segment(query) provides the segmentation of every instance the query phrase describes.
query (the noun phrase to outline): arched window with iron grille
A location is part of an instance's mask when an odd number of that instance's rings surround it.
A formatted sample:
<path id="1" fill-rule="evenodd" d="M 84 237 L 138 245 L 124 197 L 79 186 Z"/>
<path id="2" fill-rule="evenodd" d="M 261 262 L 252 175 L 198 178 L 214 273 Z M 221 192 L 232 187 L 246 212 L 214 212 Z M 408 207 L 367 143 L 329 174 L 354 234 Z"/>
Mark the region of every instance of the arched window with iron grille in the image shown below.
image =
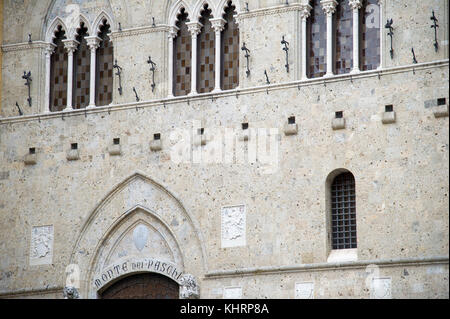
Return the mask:
<path id="1" fill-rule="evenodd" d="M 356 213 L 355 177 L 349 171 L 338 174 L 333 180 L 331 184 L 331 239 L 332 249 L 352 249 L 357 248 Z"/>

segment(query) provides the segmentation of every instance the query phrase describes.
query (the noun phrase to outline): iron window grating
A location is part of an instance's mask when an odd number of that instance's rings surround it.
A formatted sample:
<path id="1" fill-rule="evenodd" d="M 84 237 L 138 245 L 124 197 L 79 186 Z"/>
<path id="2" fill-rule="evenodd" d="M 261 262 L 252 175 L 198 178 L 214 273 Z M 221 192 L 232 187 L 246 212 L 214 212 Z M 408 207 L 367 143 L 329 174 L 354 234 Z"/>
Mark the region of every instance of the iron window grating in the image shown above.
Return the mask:
<path id="1" fill-rule="evenodd" d="M 335 178 L 331 187 L 331 199 L 332 235 L 332 249 L 348 249 L 357 248 L 356 223 L 356 209 L 355 186 L 355 181 L 353 175 L 350 173 L 344 173 L 339 175 Z"/>

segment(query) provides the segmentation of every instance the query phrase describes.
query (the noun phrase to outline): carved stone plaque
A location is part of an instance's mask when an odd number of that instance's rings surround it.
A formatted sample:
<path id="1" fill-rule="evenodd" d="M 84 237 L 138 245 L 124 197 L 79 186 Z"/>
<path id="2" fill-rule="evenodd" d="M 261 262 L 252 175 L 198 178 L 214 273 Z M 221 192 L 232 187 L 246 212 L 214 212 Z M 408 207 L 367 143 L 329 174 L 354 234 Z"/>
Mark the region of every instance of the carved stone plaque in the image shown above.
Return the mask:
<path id="1" fill-rule="evenodd" d="M 30 250 L 30 265 L 43 265 L 52 263 L 53 251 L 53 236 L 54 238 L 53 230 L 53 226 L 51 225 L 49 226 L 45 226 L 33 227 L 32 232 Z"/>
<path id="2" fill-rule="evenodd" d="M 314 299 L 314 283 L 312 282 L 304 282 L 300 283 L 296 283 L 295 288 L 295 298 L 298 299 Z"/>
<path id="3" fill-rule="evenodd" d="M 240 287 L 230 287 L 228 288 L 224 288 L 223 291 L 223 299 L 242 299 L 242 288 Z"/>
<path id="4" fill-rule="evenodd" d="M 391 278 L 373 278 L 372 280 L 371 299 L 392 299 L 391 288 Z"/>
<path id="5" fill-rule="evenodd" d="M 222 207 L 222 223 L 221 228 L 222 232 L 221 239 L 222 248 L 245 246 L 246 244 L 246 216 L 245 205 L 238 206 Z"/>

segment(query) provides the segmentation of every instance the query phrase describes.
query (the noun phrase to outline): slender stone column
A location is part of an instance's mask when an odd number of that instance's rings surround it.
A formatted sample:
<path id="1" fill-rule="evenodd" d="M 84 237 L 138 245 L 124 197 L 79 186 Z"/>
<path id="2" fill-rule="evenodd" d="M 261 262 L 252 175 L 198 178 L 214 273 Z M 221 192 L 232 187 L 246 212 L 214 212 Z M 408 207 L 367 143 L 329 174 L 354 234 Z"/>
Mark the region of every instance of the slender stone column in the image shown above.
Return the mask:
<path id="1" fill-rule="evenodd" d="M 349 4 L 353 11 L 353 68 L 351 72 L 352 73 L 358 73 L 360 72 L 359 63 L 359 54 L 360 50 L 359 43 L 359 11 L 362 6 L 361 0 L 349 0 Z"/>
<path id="2" fill-rule="evenodd" d="M 379 15 L 380 19 L 379 23 L 380 41 L 380 53 L 379 51 L 380 57 L 380 64 L 378 68 L 379 70 L 383 69 L 384 65 L 384 33 L 382 32 L 383 28 L 383 7 L 385 3 L 385 0 L 380 0 L 378 1 L 379 7 Z"/>
<path id="3" fill-rule="evenodd" d="M 224 29 L 226 22 L 226 20 L 222 18 L 219 18 L 215 19 L 211 19 L 212 26 L 215 31 L 215 87 L 213 91 L 214 92 L 220 92 L 221 90 L 221 65 L 222 61 L 221 42 L 221 38 L 222 32 Z"/>
<path id="4" fill-rule="evenodd" d="M 192 38 L 192 43 L 191 47 L 192 53 L 192 59 L 191 64 L 192 68 L 191 73 L 191 92 L 187 95 L 193 95 L 197 94 L 197 39 L 203 25 L 201 23 L 197 22 L 189 22 L 191 23 L 187 23 L 188 29 L 191 34 Z"/>
<path id="5" fill-rule="evenodd" d="M 308 65 L 307 60 L 307 19 L 309 18 L 312 7 L 308 4 L 303 4 L 301 8 L 300 14 L 302 26 L 301 25 L 302 30 L 302 34 L 301 61 L 302 68 L 301 75 L 301 80 L 305 80 L 308 79 L 307 74 L 307 69 Z"/>
<path id="6" fill-rule="evenodd" d="M 45 90 L 44 109 L 44 113 L 50 113 L 50 102 L 51 70 L 51 56 L 54 52 L 56 47 L 57 46 L 51 43 L 48 43 L 45 48 L 45 64 L 46 68 L 45 79 Z"/>
<path id="7" fill-rule="evenodd" d="M 174 79 L 173 80 L 174 66 L 174 40 L 177 36 L 177 35 L 179 28 L 178 28 L 174 26 L 170 28 L 168 36 L 169 45 L 168 56 L 169 54 L 168 61 L 168 97 L 170 98 L 174 97 L 174 89 L 173 85 Z"/>
<path id="8" fill-rule="evenodd" d="M 96 90 L 95 92 L 96 86 L 96 51 L 100 44 L 101 40 L 99 37 L 95 36 L 85 37 L 91 53 L 90 70 L 90 102 L 88 107 L 86 108 L 92 108 L 96 107 L 95 102 Z"/>
<path id="9" fill-rule="evenodd" d="M 327 33 L 327 53 L 326 51 L 327 59 L 327 69 L 325 77 L 332 76 L 333 74 L 333 57 L 334 53 L 333 38 L 333 20 L 332 18 L 337 6 L 338 2 L 335 0 L 322 0 L 321 3 L 324 11 L 326 15 Z"/>
<path id="10" fill-rule="evenodd" d="M 67 105 L 65 109 L 65 111 L 69 111 L 73 110 L 72 100 L 73 94 L 73 55 L 77 48 L 79 44 L 79 42 L 75 40 L 63 40 L 63 42 L 68 54 L 68 61 L 67 88 Z"/>

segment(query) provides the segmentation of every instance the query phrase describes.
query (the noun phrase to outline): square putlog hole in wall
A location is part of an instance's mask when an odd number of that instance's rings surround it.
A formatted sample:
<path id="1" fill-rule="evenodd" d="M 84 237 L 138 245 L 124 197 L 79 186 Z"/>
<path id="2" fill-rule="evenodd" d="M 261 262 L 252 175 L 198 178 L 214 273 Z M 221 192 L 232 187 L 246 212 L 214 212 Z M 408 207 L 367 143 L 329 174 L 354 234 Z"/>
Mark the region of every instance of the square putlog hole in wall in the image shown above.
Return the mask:
<path id="1" fill-rule="evenodd" d="M 299 134 L 298 133 L 298 126 L 296 123 L 295 117 L 293 116 L 292 116 L 288 118 L 288 123 L 284 125 L 284 132 L 286 136 Z"/>
<path id="2" fill-rule="evenodd" d="M 345 125 L 345 120 L 343 116 L 343 111 L 337 111 L 336 113 L 335 111 L 335 116 L 332 121 L 332 128 L 333 130 L 337 130 L 344 129 L 346 124 Z"/>
<path id="3" fill-rule="evenodd" d="M 382 123 L 385 124 L 391 124 L 396 122 L 396 112 L 394 112 L 393 105 L 385 105 L 385 112 L 383 112 L 382 117 Z"/>
<path id="4" fill-rule="evenodd" d="M 32 147 L 33 148 L 29 148 L 28 155 L 27 153 L 25 157 L 24 160 L 25 165 L 34 165 L 37 163 L 36 148 Z"/>
<path id="5" fill-rule="evenodd" d="M 433 108 L 433 113 L 435 117 L 435 118 L 448 117 L 449 115 L 449 107 L 446 98 L 438 98 L 436 102 L 436 106 L 434 107 Z"/>
<path id="6" fill-rule="evenodd" d="M 72 161 L 79 160 L 80 158 L 79 156 L 78 143 L 71 143 L 71 147 L 67 154 L 67 160 Z"/>
<path id="7" fill-rule="evenodd" d="M 153 141 L 150 142 L 150 147 L 151 151 L 158 151 L 162 150 L 162 145 L 161 134 L 159 133 L 155 133 L 153 136 Z"/>
<path id="8" fill-rule="evenodd" d="M 111 156 L 117 156 L 121 155 L 121 151 L 120 138 L 113 138 L 113 144 L 108 147 L 108 151 Z"/>

